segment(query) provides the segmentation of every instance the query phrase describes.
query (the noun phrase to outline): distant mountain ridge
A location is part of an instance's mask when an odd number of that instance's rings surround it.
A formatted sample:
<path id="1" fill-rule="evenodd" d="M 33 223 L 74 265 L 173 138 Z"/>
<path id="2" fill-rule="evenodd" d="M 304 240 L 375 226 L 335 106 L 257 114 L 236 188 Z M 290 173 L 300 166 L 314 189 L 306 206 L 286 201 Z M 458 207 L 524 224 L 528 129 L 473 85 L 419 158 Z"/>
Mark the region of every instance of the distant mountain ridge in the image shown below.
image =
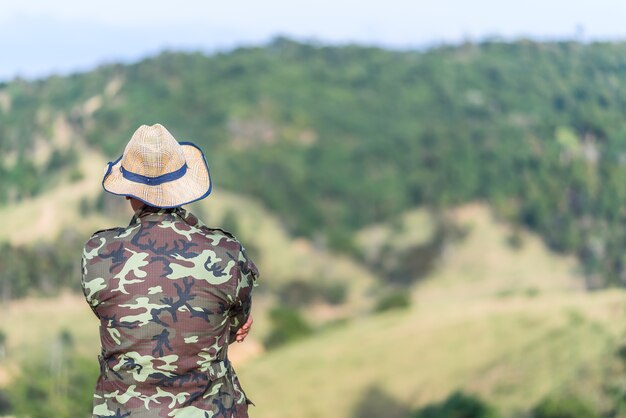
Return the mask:
<path id="1" fill-rule="evenodd" d="M 269 209 L 281 215 L 288 229 L 296 235 L 327 237 L 332 248 L 353 251 L 353 233 L 365 225 L 389 219 L 416 205 L 443 207 L 478 199 L 489 201 L 501 217 L 538 231 L 553 250 L 576 254 L 583 263 L 589 287 L 626 283 L 626 261 L 622 256 L 625 243 L 626 165 L 626 43 L 581 44 L 574 42 L 541 43 L 527 41 L 470 43 L 421 51 L 394 51 L 360 46 L 328 47 L 280 38 L 267 45 L 212 55 L 167 52 L 131 65 L 106 65 L 88 73 L 28 82 L 18 80 L 0 86 L 0 201 L 5 205 L 82 176 L 79 165 L 83 147 L 99 149 L 112 159 L 118 155 L 137 125 L 158 122 L 165 124 L 180 140 L 192 140 L 204 148 L 217 186 L 259 198 Z"/>

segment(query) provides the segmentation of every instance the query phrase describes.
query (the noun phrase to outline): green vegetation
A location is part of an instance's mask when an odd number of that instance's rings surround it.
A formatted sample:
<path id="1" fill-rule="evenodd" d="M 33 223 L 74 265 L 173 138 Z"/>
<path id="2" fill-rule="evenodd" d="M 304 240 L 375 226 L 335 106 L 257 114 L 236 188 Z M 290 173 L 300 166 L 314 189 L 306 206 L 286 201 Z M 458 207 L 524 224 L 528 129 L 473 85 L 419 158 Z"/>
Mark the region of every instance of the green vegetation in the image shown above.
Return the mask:
<path id="1" fill-rule="evenodd" d="M 600 414 L 592 408 L 589 404 L 577 397 L 561 395 L 559 396 L 552 396 L 545 399 L 538 403 L 532 410 L 530 416 L 533 418 L 599 418 Z"/>
<path id="2" fill-rule="evenodd" d="M 403 225 L 392 225 L 392 234 L 373 257 L 366 258 L 367 265 L 382 279 L 384 284 L 399 287 L 409 287 L 419 280 L 432 274 L 445 248 L 459 241 L 467 234 L 466 230 L 449 219 L 444 219 L 444 215 L 431 213 L 431 221 L 434 225 L 431 236 L 419 243 L 414 243 L 407 245 L 398 245 L 398 241 L 403 241 L 399 237 L 404 230 Z M 413 231 L 407 228 L 409 233 Z"/>
<path id="3" fill-rule="evenodd" d="M 532 411 L 530 415 L 533 418 L 599 418 L 600 414 L 593 410 L 589 405 L 578 398 L 560 396 L 562 397 L 549 397 L 540 402 Z"/>
<path id="4" fill-rule="evenodd" d="M 382 417 L 389 418 L 411 418 L 410 408 L 392 397 L 378 386 L 372 386 L 364 392 L 360 400 L 355 407 L 351 416 L 354 418 L 378 418 Z"/>
<path id="5" fill-rule="evenodd" d="M 383 312 L 388 310 L 406 308 L 410 307 L 410 295 L 405 291 L 396 290 L 383 294 L 378 300 L 375 309 L 376 312 Z"/>
<path id="6" fill-rule="evenodd" d="M 4 391 L 0 390 L 0 416 L 8 414 L 12 409 L 11 403 L 9 399 L 8 395 L 6 395 Z"/>
<path id="7" fill-rule="evenodd" d="M 277 295 L 281 303 L 288 307 L 296 309 L 306 307 L 317 301 L 328 303 L 332 305 L 339 305 L 345 302 L 348 290 L 344 283 L 327 283 L 329 284 L 308 281 L 303 279 L 294 279 L 294 280 L 284 284 L 278 291 Z"/>
<path id="8" fill-rule="evenodd" d="M 98 372 L 91 359 L 87 359 L 79 355 L 74 351 L 72 338 L 70 332 L 66 331 L 60 334 L 53 343 L 48 358 L 41 358 L 32 360 L 22 365 L 21 375 L 7 390 L 10 401 L 10 411 L 19 417 L 46 418 L 51 416 L 60 417 L 80 417 L 87 416 L 91 413 L 93 393 Z"/>
<path id="9" fill-rule="evenodd" d="M 16 246 L 6 243 L 0 243 L 0 301 L 6 302 L 11 299 L 20 298 L 30 294 L 38 294 L 53 295 L 58 293 L 61 288 L 69 288 L 80 293 L 80 283 L 77 279 L 80 275 L 80 266 L 78 261 L 83 243 L 81 238 L 75 232 L 65 231 L 55 243 L 41 242 L 32 247 L 24 246 Z"/>
<path id="10" fill-rule="evenodd" d="M 486 403 L 477 396 L 465 394 L 461 392 L 454 392 L 443 401 L 439 403 L 425 406 L 412 415 L 415 418 L 497 418 L 498 416 L 494 408 Z M 555 416 L 543 416 L 540 418 L 558 418 Z"/>
<path id="11" fill-rule="evenodd" d="M 4 360 L 6 356 L 6 354 L 7 334 L 1 328 L 0 331 L 0 361 Z"/>
<path id="12" fill-rule="evenodd" d="M 313 331 L 312 327 L 308 324 L 296 309 L 285 308 L 281 307 L 275 307 L 270 311 L 269 316 L 272 328 L 265 341 L 266 348 L 271 349 L 278 347 L 287 343 L 295 341 L 311 335 Z"/>
<path id="13" fill-rule="evenodd" d="M 325 235 L 330 245 L 348 252 L 353 248 L 352 233 L 365 225 L 387 219 L 417 205 L 444 207 L 480 198 L 491 202 L 501 217 L 538 231 L 553 250 L 578 255 L 591 287 L 621 284 L 626 271 L 622 248 L 626 245 L 625 213 L 622 209 L 626 203 L 626 125 L 622 114 L 626 104 L 626 43 L 581 44 L 574 42 L 538 43 L 524 40 L 508 43 L 493 41 L 441 47 L 424 51 L 394 51 L 358 46 L 330 47 L 280 38 L 263 47 L 242 48 L 212 56 L 168 52 L 132 65 L 108 65 L 88 73 L 29 82 L 17 80 L 1 87 L 0 94 L 10 97 L 10 108 L 0 113 L 0 152 L 11 157 L 0 160 L 0 203 L 42 192 L 60 178 L 57 174 L 69 170 L 72 179 L 81 177 L 73 168 L 76 151 L 63 140 L 97 147 L 111 158 L 118 157 L 133 130 L 142 123 L 164 122 L 181 140 L 193 140 L 205 148 L 217 186 L 257 197 L 281 216 L 291 233 L 308 236 Z M 48 151 L 33 155 L 42 143 L 50 145 Z"/>

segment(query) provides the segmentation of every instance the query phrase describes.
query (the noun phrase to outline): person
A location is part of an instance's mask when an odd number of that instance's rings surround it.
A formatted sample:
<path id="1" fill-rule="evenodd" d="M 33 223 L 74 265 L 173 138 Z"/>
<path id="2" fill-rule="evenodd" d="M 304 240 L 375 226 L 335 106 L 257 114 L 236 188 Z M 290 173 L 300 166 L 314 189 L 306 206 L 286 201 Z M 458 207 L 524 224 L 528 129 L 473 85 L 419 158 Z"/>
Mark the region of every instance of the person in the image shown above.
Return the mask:
<path id="1" fill-rule="evenodd" d="M 151 126 L 143 125 L 136 130 L 119 159 L 108 164 L 102 183 L 105 191 L 128 198 L 134 214 L 128 226 L 97 231 L 83 247 L 81 283 L 85 299 L 100 322 L 101 353 L 97 356 L 101 367 L 93 398 L 93 417 L 167 418 L 237 418 L 248 417 L 248 405 L 252 403 L 244 392 L 228 358 L 228 344 L 246 339 L 252 323 L 251 310 L 252 289 L 257 285 L 258 270 L 239 241 L 231 234 L 221 229 L 208 227 L 181 206 L 208 196 L 212 187 L 208 166 L 202 151 L 192 143 L 177 141 L 164 126 L 158 124 Z"/>

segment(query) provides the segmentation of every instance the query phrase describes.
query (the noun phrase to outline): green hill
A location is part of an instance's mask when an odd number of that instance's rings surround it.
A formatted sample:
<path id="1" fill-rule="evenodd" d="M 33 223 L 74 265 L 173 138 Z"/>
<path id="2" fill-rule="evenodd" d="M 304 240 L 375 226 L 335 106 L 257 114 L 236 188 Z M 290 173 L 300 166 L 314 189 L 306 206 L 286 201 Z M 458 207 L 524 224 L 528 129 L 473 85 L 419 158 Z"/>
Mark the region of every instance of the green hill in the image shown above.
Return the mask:
<path id="1" fill-rule="evenodd" d="M 523 415 L 545 396 L 571 392 L 588 401 L 599 410 L 606 407 L 601 390 L 626 329 L 620 319 L 626 307 L 626 294 L 620 290 L 585 293 L 575 275 L 576 261 L 551 255 L 537 237 L 520 230 L 524 244 L 519 248 L 513 248 L 506 242 L 512 227 L 494 222 L 489 211 L 482 204 L 460 207 L 453 215 L 458 221 L 472 225 L 465 240 L 451 249 L 433 274 L 415 288 L 412 308 L 361 319 L 340 328 L 330 330 L 316 338 L 267 353 L 254 361 L 244 365 L 240 373 L 243 384 L 257 405 L 255 417 L 358 417 L 359 405 L 372 405 L 370 396 L 382 392 L 387 402 L 412 410 L 440 401 L 457 390 L 475 394 L 491 403 L 505 416 Z"/>
<path id="2" fill-rule="evenodd" d="M 351 252 L 354 232 L 372 223 L 385 221 L 416 206 L 444 207 L 478 199 L 488 200 L 502 217 L 539 232 L 552 249 L 579 256 L 589 287 L 621 284 L 626 267 L 621 254 L 626 241 L 623 207 L 626 202 L 625 176 L 626 128 L 623 116 L 626 105 L 626 43 L 533 42 L 529 41 L 469 43 L 420 51 L 395 51 L 357 46 L 331 47 L 279 38 L 265 46 L 244 48 L 209 56 L 168 52 L 131 65 L 107 65 L 86 73 L 29 82 L 18 80 L 0 85 L 0 202 L 8 204 L 80 177 L 82 145 L 102 150 L 110 158 L 118 156 L 134 129 L 144 123 L 164 122 L 181 140 L 194 140 L 205 149 L 218 187 L 256 198 L 280 216 L 289 232 L 299 236 L 325 236 L 332 247 Z"/>

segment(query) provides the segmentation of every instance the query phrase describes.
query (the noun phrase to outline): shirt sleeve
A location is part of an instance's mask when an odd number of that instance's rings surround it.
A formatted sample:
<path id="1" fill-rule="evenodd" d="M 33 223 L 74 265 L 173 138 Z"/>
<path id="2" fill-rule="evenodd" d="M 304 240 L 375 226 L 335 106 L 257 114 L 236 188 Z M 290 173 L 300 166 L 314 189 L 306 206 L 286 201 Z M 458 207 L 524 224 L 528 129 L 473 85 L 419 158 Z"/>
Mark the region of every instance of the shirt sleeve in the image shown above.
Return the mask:
<path id="1" fill-rule="evenodd" d="M 86 300 L 92 311 L 99 319 L 100 317 L 96 309 L 99 304 L 97 297 L 98 293 L 104 288 L 104 279 L 100 278 L 91 278 L 88 270 L 89 260 L 90 262 L 89 251 L 94 246 L 90 240 L 85 246 L 82 253 L 81 262 L 81 287 Z"/>
<path id="2" fill-rule="evenodd" d="M 257 280 L 259 273 L 257 267 L 247 255 L 244 248 L 242 246 L 237 264 L 238 274 L 236 293 L 234 302 L 231 306 L 229 314 L 230 320 L 230 336 L 229 341 L 234 342 L 237 331 L 246 323 L 251 311 L 253 288 L 258 285 Z"/>

